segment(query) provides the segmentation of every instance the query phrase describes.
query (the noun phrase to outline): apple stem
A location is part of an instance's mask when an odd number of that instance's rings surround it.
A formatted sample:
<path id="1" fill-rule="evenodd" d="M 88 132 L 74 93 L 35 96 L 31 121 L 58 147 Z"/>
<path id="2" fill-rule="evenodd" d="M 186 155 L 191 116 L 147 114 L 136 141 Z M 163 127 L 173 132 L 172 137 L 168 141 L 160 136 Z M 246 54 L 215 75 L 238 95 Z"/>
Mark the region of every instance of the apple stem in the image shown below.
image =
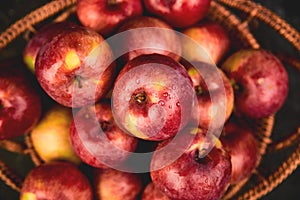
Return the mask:
<path id="1" fill-rule="evenodd" d="M 145 93 L 143 92 L 141 93 L 139 93 L 133 96 L 133 98 L 136 102 L 140 103 L 140 104 L 145 102 L 147 98 L 145 97 L 147 97 Z"/>
<path id="2" fill-rule="evenodd" d="M 230 83 L 232 87 L 235 91 L 238 91 L 240 89 L 239 85 L 234 81 L 236 80 L 230 79 Z"/>
<path id="3" fill-rule="evenodd" d="M 114 6 L 118 4 L 119 3 L 118 0 L 107 0 L 108 7 L 109 6 Z"/>
<path id="4" fill-rule="evenodd" d="M 197 95 L 202 95 L 204 93 L 203 88 L 199 85 L 197 86 L 195 86 L 195 90 Z"/>
<path id="5" fill-rule="evenodd" d="M 78 84 L 79 88 L 82 88 L 82 84 L 81 81 L 82 77 L 77 75 L 75 76 L 75 80 Z"/>

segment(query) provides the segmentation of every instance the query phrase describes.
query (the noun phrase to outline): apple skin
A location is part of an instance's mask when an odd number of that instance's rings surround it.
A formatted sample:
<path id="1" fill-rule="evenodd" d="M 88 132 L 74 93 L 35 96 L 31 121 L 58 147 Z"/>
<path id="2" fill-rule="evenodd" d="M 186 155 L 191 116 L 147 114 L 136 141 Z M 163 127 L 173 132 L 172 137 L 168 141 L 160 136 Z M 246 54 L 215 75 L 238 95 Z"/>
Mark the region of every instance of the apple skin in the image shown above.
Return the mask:
<path id="1" fill-rule="evenodd" d="M 138 141 L 137 138 L 131 136 L 123 132 L 116 124 L 113 117 L 111 109 L 111 105 L 108 99 L 103 99 L 94 105 L 83 107 L 76 113 L 70 127 L 70 137 L 72 146 L 76 154 L 80 157 L 82 161 L 91 166 L 98 168 L 106 168 L 115 166 L 119 166 L 122 162 L 126 160 L 130 154 L 132 152 L 136 149 Z M 102 127 L 104 134 L 100 132 Z M 112 144 L 116 149 L 111 148 Z M 107 137 L 108 141 L 104 141 Z M 92 118 L 94 114 L 95 118 Z"/>
<path id="2" fill-rule="evenodd" d="M 266 117 L 275 113 L 281 108 L 288 94 L 289 86 L 289 80 L 287 72 L 280 60 L 273 54 L 271 52 L 264 49 L 242 49 L 229 56 L 221 66 L 221 67 L 228 77 L 234 82 L 235 104 L 234 112 L 241 115 L 254 119 L 258 119 Z"/>
<path id="3" fill-rule="evenodd" d="M 151 162 L 151 169 L 150 173 L 153 184 L 166 194 L 171 200 L 216 200 L 222 197 L 230 185 L 231 169 L 231 162 L 229 153 L 223 148 L 220 141 L 216 142 L 216 144 L 206 156 L 200 158 L 203 146 L 203 137 L 206 132 L 198 132 L 195 136 L 192 142 L 179 158 L 172 163 L 157 170 L 157 166 L 161 166 L 165 161 L 165 155 L 158 154 L 155 150 Z M 166 140 L 158 145 L 156 150 L 158 150 L 170 142 Z M 191 132 L 187 132 L 188 134 L 192 134 Z M 180 145 L 180 141 L 178 141 L 178 145 Z"/>
<path id="4" fill-rule="evenodd" d="M 105 36 L 112 34 L 123 22 L 128 20 L 136 16 L 142 15 L 143 11 L 143 7 L 140 0 L 77 0 L 77 15 L 79 20 L 83 25 L 92 29 Z"/>
<path id="5" fill-rule="evenodd" d="M 140 55 L 147 54 L 152 54 L 156 53 L 164 55 L 169 56 L 176 60 L 179 60 L 181 53 L 181 43 L 179 38 L 173 28 L 168 24 L 164 21 L 158 18 L 147 16 L 141 16 L 128 20 L 122 24 L 118 30 L 118 34 L 122 32 L 127 31 L 123 37 L 122 41 L 119 42 L 120 47 L 117 49 L 122 49 L 127 53 L 121 57 L 125 63 Z"/>
<path id="6" fill-rule="evenodd" d="M 92 187 L 86 176 L 78 169 L 76 165 L 68 162 L 53 162 L 49 163 L 46 163 L 32 169 L 26 176 L 20 192 L 20 200 L 31 200 L 54 199 L 61 199 L 76 200 L 81 199 L 92 200 L 93 196 Z"/>
<path id="7" fill-rule="evenodd" d="M 11 61 L 4 61 L 0 65 L 0 139 L 11 139 L 22 135 L 29 132 L 37 123 L 39 121 L 42 111 L 42 107 L 41 98 L 38 92 L 36 82 L 32 81 L 32 77 L 27 72 L 22 64 L 17 62 Z"/>
<path id="8" fill-rule="evenodd" d="M 27 43 L 23 51 L 23 60 L 29 70 L 33 73 L 35 73 L 35 63 L 37 55 L 41 47 L 59 33 L 64 28 L 77 26 L 78 25 L 70 21 L 63 21 L 61 22 L 53 22 L 45 25 L 40 28 L 30 39 Z"/>
<path id="9" fill-rule="evenodd" d="M 170 200 L 170 198 L 163 192 L 156 187 L 153 183 L 154 182 L 151 182 L 147 184 L 143 191 L 141 200 Z"/>
<path id="10" fill-rule="evenodd" d="M 181 61 L 187 70 L 189 75 L 193 82 L 196 92 L 198 103 L 195 105 L 198 106 L 198 112 L 193 112 L 193 114 L 198 115 L 193 117 L 199 121 L 199 127 L 205 129 L 214 128 L 218 128 L 222 127 L 232 114 L 234 103 L 234 93 L 230 81 L 224 72 L 220 69 L 207 63 L 196 61 L 198 62 L 191 62 Z M 217 80 L 212 73 L 218 72 L 222 81 Z M 224 109 L 225 113 L 223 118 L 220 113 Z M 212 71 L 211 67 L 215 67 L 216 71 Z"/>
<path id="11" fill-rule="evenodd" d="M 113 169 L 94 169 L 94 186 L 97 200 L 136 200 L 142 188 L 142 182 L 141 178 L 139 174 L 131 173 L 124 172 Z"/>
<path id="12" fill-rule="evenodd" d="M 37 79 L 44 91 L 59 104 L 68 107 L 80 107 L 94 103 L 106 94 L 111 86 L 116 73 L 115 68 L 115 64 L 113 61 L 113 55 L 110 47 L 105 41 L 103 37 L 96 32 L 84 27 L 78 27 L 66 28 L 41 48 L 37 57 L 35 66 Z"/>
<path id="13" fill-rule="evenodd" d="M 191 119 L 190 115 L 195 96 L 192 82 L 185 69 L 180 63 L 167 56 L 159 54 L 151 54 L 149 55 L 141 55 L 130 61 L 125 65 L 118 75 L 115 82 L 113 90 L 112 99 L 113 112 L 118 126 L 130 134 L 141 139 L 153 141 L 160 141 L 175 136 Z"/>
<path id="14" fill-rule="evenodd" d="M 226 123 L 220 139 L 224 147 L 229 153 L 231 155 L 232 171 L 231 180 L 231 184 L 235 184 L 250 176 L 255 169 L 259 158 L 259 144 L 257 140 L 254 136 L 253 131 L 242 119 L 237 119 L 235 116 Z"/>
<path id="15" fill-rule="evenodd" d="M 203 21 L 195 25 L 182 30 L 182 33 L 186 35 L 200 46 L 196 49 L 195 44 L 191 44 L 191 42 L 183 38 L 182 50 L 182 54 L 184 58 L 189 60 L 196 61 L 203 61 L 203 56 L 206 57 L 207 55 L 203 55 L 205 52 L 209 56 L 213 63 L 218 64 L 225 56 L 228 52 L 230 47 L 230 40 L 228 34 L 222 26 L 216 22 L 207 20 Z"/>
<path id="16" fill-rule="evenodd" d="M 32 130 L 30 134 L 31 140 L 34 148 L 36 152 L 42 160 L 46 163 L 59 160 L 63 160 L 71 162 L 75 164 L 81 164 L 81 159 L 77 156 L 72 147 L 70 139 L 70 127 L 73 117 L 71 108 L 65 107 L 58 104 L 54 104 L 44 115 L 38 123 Z"/>
<path id="17" fill-rule="evenodd" d="M 210 5 L 211 0 L 144 0 L 145 7 L 147 11 L 156 16 L 168 22 L 172 26 L 181 28 L 190 26 L 194 24 L 202 19 L 207 15 Z"/>

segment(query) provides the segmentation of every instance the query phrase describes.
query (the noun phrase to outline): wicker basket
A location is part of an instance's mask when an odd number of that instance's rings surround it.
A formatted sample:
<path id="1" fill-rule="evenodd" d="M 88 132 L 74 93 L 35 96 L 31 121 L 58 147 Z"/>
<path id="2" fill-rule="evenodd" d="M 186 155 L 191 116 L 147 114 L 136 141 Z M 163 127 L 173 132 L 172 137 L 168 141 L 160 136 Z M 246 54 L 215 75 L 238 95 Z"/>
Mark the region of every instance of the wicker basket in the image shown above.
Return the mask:
<path id="1" fill-rule="evenodd" d="M 272 135 L 277 115 L 275 115 L 258 121 L 252 121 L 253 125 L 256 129 L 256 134 L 260 142 L 260 158 L 257 163 L 257 167 L 251 176 L 235 185 L 231 186 L 223 198 L 224 199 L 258 199 L 269 193 L 291 174 L 300 164 L 300 123 L 295 127 L 291 127 L 291 133 L 285 133 L 284 139 L 274 141 Z M 255 30 L 252 26 L 261 23 L 270 28 L 281 37 L 289 43 L 300 53 L 300 34 L 291 26 L 278 16 L 266 8 L 258 4 L 248 0 L 213 0 L 211 4 L 211 8 L 208 15 L 208 18 L 217 22 L 224 26 L 229 33 L 233 44 L 236 49 L 249 47 L 254 48 L 261 48 L 260 44 L 254 36 Z M 0 35 L 0 54 L 3 49 L 18 37 L 24 37 L 38 26 L 49 21 L 62 21 L 69 17 L 76 9 L 76 0 L 55 0 L 35 10 L 13 24 Z M 32 163 L 39 165 L 43 162 L 35 152 L 32 146 L 30 138 L 30 134 L 26 134 L 24 141 L 4 140 L 0 141 L 0 147 L 12 152 L 30 156 Z M 7 167 L 8 165 L 0 159 L 0 178 L 9 186 L 16 191 L 20 191 L 22 180 L 17 174 Z M 265 163 L 264 161 L 269 155 L 274 156 L 278 151 L 290 149 L 289 154 L 274 171 L 265 175 L 260 171 Z M 286 64 L 293 67 L 299 71 L 300 69 L 300 63 L 296 57 L 290 57 L 281 53 L 277 56 Z"/>

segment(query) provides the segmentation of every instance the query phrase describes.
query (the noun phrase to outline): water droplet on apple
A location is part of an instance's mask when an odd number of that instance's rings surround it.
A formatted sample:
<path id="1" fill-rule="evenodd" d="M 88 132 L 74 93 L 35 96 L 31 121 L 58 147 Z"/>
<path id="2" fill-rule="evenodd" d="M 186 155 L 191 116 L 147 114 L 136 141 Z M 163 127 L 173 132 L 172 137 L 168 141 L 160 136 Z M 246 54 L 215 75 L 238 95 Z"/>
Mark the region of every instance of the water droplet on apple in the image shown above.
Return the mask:
<path id="1" fill-rule="evenodd" d="M 138 78 L 136 81 L 136 84 L 139 84 L 140 82 L 140 80 Z"/>
<path id="2" fill-rule="evenodd" d="M 177 102 L 176 105 L 178 107 L 180 107 L 180 102 Z"/>
<path id="3" fill-rule="evenodd" d="M 161 99 L 158 103 L 159 105 L 164 106 L 165 104 L 166 103 L 162 100 Z"/>
<path id="4" fill-rule="evenodd" d="M 163 94 L 164 97 L 168 97 L 169 94 L 166 92 L 164 93 Z"/>

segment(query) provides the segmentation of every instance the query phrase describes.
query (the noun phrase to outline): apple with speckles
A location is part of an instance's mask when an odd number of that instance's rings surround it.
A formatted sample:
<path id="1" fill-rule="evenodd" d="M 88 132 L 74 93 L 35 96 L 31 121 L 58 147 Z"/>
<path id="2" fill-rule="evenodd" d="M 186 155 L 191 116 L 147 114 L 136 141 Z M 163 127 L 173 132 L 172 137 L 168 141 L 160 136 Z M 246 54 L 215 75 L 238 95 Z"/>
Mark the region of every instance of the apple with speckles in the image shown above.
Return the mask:
<path id="1" fill-rule="evenodd" d="M 28 74 L 24 66 L 14 60 L 6 60 L 1 62 L 0 67 L 0 139 L 11 139 L 23 135 L 31 130 L 38 122 L 40 118 L 42 111 L 42 107 L 41 98 L 37 87 L 36 82 L 32 81 L 34 77 L 29 76 L 33 74 Z"/>
<path id="2" fill-rule="evenodd" d="M 141 55 L 129 61 L 123 68 L 117 77 L 114 85 L 112 97 L 112 106 L 114 115 L 118 126 L 130 134 L 141 139 L 155 141 L 165 140 L 174 136 L 190 121 L 191 117 L 192 107 L 195 100 L 195 94 L 192 82 L 185 69 L 180 63 L 167 56 L 159 54 L 151 54 L 149 55 Z"/>
<path id="3" fill-rule="evenodd" d="M 92 29 L 105 36 L 109 35 L 116 31 L 119 26 L 126 21 L 134 17 L 142 15 L 143 11 L 143 8 L 141 0 L 77 0 L 77 15 L 79 20 L 83 25 Z"/>
<path id="4" fill-rule="evenodd" d="M 108 92 L 113 82 L 115 75 L 115 64 L 112 51 L 110 47 L 103 37 L 96 32 L 81 26 L 66 28 L 54 37 L 46 44 L 41 48 L 36 59 L 35 69 L 37 79 L 44 91 L 58 103 L 67 107 L 80 107 L 95 103 Z"/>
<path id="5" fill-rule="evenodd" d="M 20 192 L 20 200 L 27 200 L 50 199 L 58 199 L 79 200 L 77 199 L 93 200 L 93 193 L 91 184 L 85 175 L 78 169 L 76 165 L 68 162 L 54 162 L 43 164 L 32 169 L 26 176 Z"/>
<path id="6" fill-rule="evenodd" d="M 94 186 L 97 200 L 133 200 L 138 199 L 138 195 L 139 195 L 142 189 L 142 181 L 140 175 L 136 173 L 131 173 L 120 171 L 113 169 L 94 169 Z"/>
<path id="7" fill-rule="evenodd" d="M 289 79 L 288 74 L 282 62 L 271 52 L 265 49 L 241 49 L 229 56 L 221 66 L 221 68 L 233 83 L 235 100 L 234 110 L 236 114 L 245 116 L 249 118 L 256 119 L 264 118 L 276 113 L 283 105 L 288 94 L 289 84 Z"/>
<path id="8" fill-rule="evenodd" d="M 181 27 L 179 28 L 190 26 L 196 23 L 202 19 L 207 15 L 210 5 L 211 0 L 144 0 L 145 7 L 147 11 L 156 16 L 168 22 L 172 26 L 177 27 Z"/>
<path id="9" fill-rule="evenodd" d="M 147 184 L 143 190 L 141 200 L 170 200 L 170 199 L 164 192 L 157 188 L 153 182 L 151 182 Z"/>
<path id="10" fill-rule="evenodd" d="M 76 154 L 80 157 L 82 161 L 91 166 L 99 168 L 104 168 L 120 166 L 130 155 L 136 148 L 138 142 L 137 138 L 131 136 L 122 131 L 116 124 L 111 110 L 111 105 L 109 99 L 103 99 L 93 105 L 82 107 L 74 116 L 70 128 L 70 137 L 72 146 Z"/>
<path id="11" fill-rule="evenodd" d="M 187 129 L 184 136 L 180 139 L 184 141 L 179 140 L 173 144 L 176 151 L 183 141 L 184 143 L 187 135 L 195 135 L 191 143 L 185 149 L 180 157 L 170 164 L 164 165 L 167 157 L 172 156 L 172 152 L 168 152 L 162 153 L 157 150 L 159 150 L 167 145 L 170 145 L 170 140 L 166 140 L 160 143 L 155 151 L 151 160 L 151 169 L 150 173 L 152 182 L 157 188 L 165 193 L 170 199 L 179 200 L 216 200 L 222 197 L 230 185 L 231 169 L 231 165 L 230 154 L 225 150 L 220 141 L 216 138 L 210 140 L 206 140 L 206 132 L 200 129 L 196 133 L 190 132 L 194 130 Z M 207 145 L 214 145 L 210 152 L 207 152 Z"/>

